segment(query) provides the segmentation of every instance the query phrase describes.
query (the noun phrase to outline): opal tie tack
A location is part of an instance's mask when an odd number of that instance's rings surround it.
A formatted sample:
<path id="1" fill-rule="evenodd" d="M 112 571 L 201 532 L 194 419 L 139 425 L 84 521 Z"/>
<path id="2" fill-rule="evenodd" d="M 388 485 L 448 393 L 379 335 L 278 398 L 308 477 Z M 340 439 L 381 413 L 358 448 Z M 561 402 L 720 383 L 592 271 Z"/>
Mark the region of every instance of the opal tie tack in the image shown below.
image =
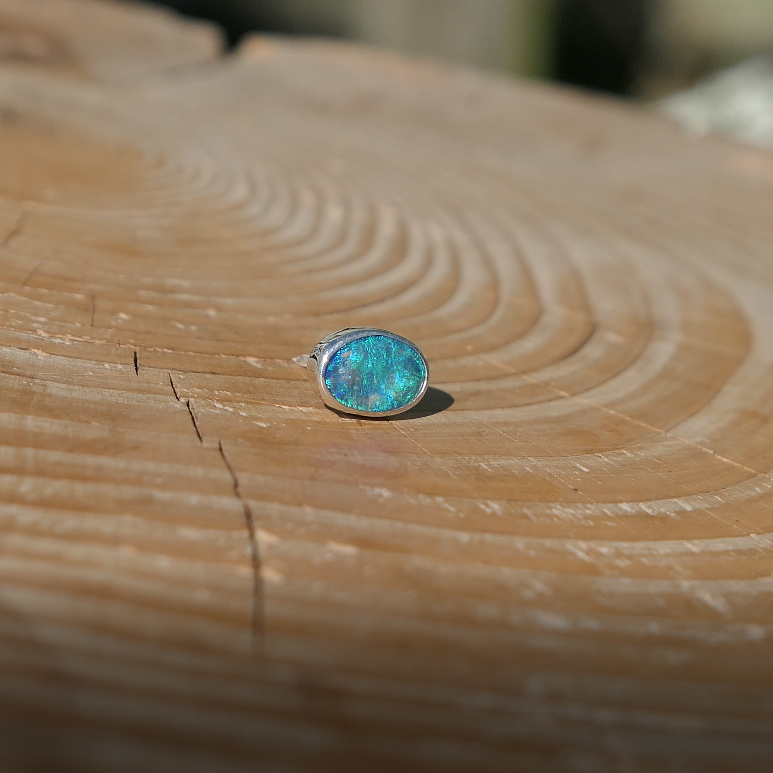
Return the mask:
<path id="1" fill-rule="evenodd" d="M 376 328 L 358 327 L 343 329 L 330 334 L 317 343 L 309 356 L 296 358 L 297 363 L 307 367 L 309 378 L 316 384 L 324 404 L 340 412 L 374 418 L 393 416 L 407 411 L 419 402 L 427 390 L 429 371 L 427 360 L 417 346 L 401 336 Z"/>

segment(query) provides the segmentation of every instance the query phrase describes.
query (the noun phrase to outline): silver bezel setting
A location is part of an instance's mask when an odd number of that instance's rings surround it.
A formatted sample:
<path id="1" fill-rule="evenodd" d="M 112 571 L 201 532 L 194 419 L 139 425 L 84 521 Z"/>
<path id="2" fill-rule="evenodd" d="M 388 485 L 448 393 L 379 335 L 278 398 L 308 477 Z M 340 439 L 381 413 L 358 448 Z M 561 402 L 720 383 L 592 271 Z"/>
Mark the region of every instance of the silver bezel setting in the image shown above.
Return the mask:
<path id="1" fill-rule="evenodd" d="M 309 356 L 307 367 L 309 378 L 316 384 L 325 405 L 341 413 L 376 418 L 389 417 L 406 412 L 419 403 L 426 393 L 429 380 L 429 365 L 423 353 L 413 342 L 401 336 L 382 329 L 366 327 L 355 327 L 344 329 L 331 333 L 316 344 Z M 335 398 L 326 385 L 324 375 L 330 360 L 337 351 L 352 341 L 369 336 L 382 336 L 399 341 L 409 346 L 418 353 L 424 365 L 425 377 L 418 395 L 410 404 L 394 410 L 377 412 L 352 409 L 342 404 Z"/>

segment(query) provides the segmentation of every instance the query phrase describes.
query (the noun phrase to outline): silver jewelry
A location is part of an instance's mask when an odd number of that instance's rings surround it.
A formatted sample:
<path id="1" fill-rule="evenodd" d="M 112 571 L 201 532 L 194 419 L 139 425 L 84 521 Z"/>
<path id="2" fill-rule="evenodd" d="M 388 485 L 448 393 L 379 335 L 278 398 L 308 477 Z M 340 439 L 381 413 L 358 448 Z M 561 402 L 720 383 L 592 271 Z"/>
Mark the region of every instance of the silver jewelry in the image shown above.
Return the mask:
<path id="1" fill-rule="evenodd" d="M 324 404 L 340 412 L 374 418 L 393 416 L 404 412 L 415 406 L 423 397 L 427 389 L 429 377 L 429 368 L 426 358 L 417 346 L 407 339 L 382 329 L 363 327 L 343 329 L 330 334 L 317 343 L 308 357 L 294 358 L 297 363 L 308 368 L 309 378 L 316 384 Z"/>

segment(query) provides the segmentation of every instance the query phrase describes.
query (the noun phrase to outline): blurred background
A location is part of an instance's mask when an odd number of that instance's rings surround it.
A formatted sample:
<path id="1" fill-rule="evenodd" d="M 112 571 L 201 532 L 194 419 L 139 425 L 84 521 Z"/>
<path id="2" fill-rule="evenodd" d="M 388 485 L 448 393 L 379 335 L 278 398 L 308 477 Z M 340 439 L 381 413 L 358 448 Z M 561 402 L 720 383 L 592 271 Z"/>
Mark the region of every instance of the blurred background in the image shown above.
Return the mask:
<path id="1" fill-rule="evenodd" d="M 421 56 L 428 56 L 518 75 L 549 79 L 603 92 L 658 103 L 694 131 L 723 131 L 762 145 L 773 143 L 773 0 L 167 0 L 163 3 L 185 14 L 217 21 L 225 30 L 231 46 L 249 31 L 332 37 L 353 40 Z"/>

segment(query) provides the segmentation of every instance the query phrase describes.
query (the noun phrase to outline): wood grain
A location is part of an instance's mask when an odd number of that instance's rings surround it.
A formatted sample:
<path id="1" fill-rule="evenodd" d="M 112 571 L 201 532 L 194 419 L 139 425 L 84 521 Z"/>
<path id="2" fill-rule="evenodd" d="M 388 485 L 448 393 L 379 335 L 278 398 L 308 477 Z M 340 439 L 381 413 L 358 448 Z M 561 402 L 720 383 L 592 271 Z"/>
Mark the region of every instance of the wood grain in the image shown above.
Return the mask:
<path id="1" fill-rule="evenodd" d="M 0 758 L 8 771 L 217 771 L 769 771 L 773 763 L 773 421 L 773 181 L 771 156 L 720 141 L 687 139 L 662 118 L 615 102 L 338 45 L 253 38 L 234 56 L 133 80 L 125 89 L 36 67 L 0 66 Z M 324 408 L 293 359 L 334 328 L 363 324 L 384 326 L 419 343 L 431 362 L 433 392 L 413 414 L 392 422 L 344 419 Z"/>
<path id="2" fill-rule="evenodd" d="M 140 2 L 104 2 L 100 0 L 0 0 L 0 63 L 5 67 L 14 66 L 91 79 L 107 85 L 131 88 L 133 84 L 154 74 L 197 65 L 214 59 L 222 53 L 223 35 L 216 26 L 198 22 L 193 23 L 167 11 Z"/>

